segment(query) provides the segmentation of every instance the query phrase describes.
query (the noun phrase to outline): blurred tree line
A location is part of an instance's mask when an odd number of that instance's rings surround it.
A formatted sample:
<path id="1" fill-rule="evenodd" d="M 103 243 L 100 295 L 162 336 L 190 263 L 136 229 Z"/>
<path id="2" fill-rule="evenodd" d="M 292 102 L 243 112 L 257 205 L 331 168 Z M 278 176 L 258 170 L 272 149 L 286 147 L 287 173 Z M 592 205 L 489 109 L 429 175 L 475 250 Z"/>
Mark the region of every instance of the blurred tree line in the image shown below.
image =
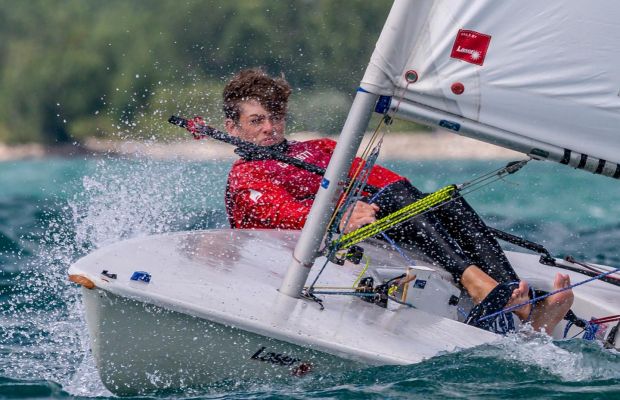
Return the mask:
<path id="1" fill-rule="evenodd" d="M 169 114 L 202 115 L 217 126 L 221 121 L 220 96 L 224 82 L 235 72 L 244 67 L 261 66 L 273 74 L 284 73 L 295 89 L 291 105 L 291 129 L 329 132 L 339 129 L 391 5 L 391 0 L 366 1 L 296 0 L 289 1 L 271 0 L 234 1 L 114 0 L 30 0 L 26 1 L 0 0 L 0 141 L 58 143 L 77 141 L 92 136 L 128 136 L 134 139 L 178 137 L 179 132 L 165 122 Z"/>

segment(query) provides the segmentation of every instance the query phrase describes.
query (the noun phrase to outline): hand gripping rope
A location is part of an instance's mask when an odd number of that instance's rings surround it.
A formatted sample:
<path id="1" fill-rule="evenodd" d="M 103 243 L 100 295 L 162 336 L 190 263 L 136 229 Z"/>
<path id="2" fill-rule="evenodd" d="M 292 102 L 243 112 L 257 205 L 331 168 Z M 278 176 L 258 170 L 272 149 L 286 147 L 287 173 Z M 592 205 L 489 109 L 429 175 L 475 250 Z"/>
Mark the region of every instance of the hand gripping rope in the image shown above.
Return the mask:
<path id="1" fill-rule="evenodd" d="M 452 199 L 455 193 L 458 193 L 456 185 L 449 185 L 416 201 L 405 207 L 380 219 L 373 223 L 365 226 L 342 236 L 334 242 L 338 249 L 348 248 L 364 240 L 379 234 L 407 220 L 441 205 Z"/>
<path id="2" fill-rule="evenodd" d="M 341 249 L 348 248 L 364 240 L 377 235 L 404 222 L 409 219 L 433 210 L 448 202 L 480 189 L 485 186 L 501 179 L 506 175 L 515 173 L 525 165 L 529 160 L 525 160 L 512 162 L 503 167 L 483 175 L 471 181 L 456 185 L 449 185 L 420 199 L 401 209 L 388 215 L 381 219 L 342 236 L 331 243 L 337 249 Z"/>

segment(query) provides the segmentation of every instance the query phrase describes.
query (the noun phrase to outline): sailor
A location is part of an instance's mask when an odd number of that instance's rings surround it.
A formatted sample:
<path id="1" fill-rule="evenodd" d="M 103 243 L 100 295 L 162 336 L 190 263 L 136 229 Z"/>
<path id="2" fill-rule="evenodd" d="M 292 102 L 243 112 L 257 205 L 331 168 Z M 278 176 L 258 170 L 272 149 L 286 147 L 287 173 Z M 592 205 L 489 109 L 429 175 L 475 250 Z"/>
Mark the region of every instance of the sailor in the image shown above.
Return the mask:
<path id="1" fill-rule="evenodd" d="M 523 303 L 529 299 L 528 286 L 525 281 L 520 281 L 501 248 L 484 223 L 464 199 L 460 198 L 429 213 L 415 217 L 402 225 L 387 231 L 387 235 L 402 246 L 416 248 L 436 263 L 447 269 L 466 290 L 476 304 L 484 302 L 492 291 L 495 295 L 501 289 L 506 292 L 500 308 Z M 303 227 L 321 181 L 321 176 L 275 160 L 255 160 L 242 158 L 235 162 L 229 174 L 226 191 L 226 208 L 231 228 L 299 229 Z M 285 132 L 288 99 L 292 89 L 283 77 L 271 77 L 260 69 L 248 69 L 240 72 L 232 78 L 223 91 L 223 107 L 227 133 L 261 146 L 265 146 L 325 169 L 337 143 L 327 138 L 300 142 L 286 140 Z M 372 222 L 425 196 L 405 178 L 386 168 L 376 165 L 371 170 L 368 184 L 382 189 L 380 195 L 370 202 L 358 201 L 350 207 L 351 215 L 347 223 L 340 221 L 340 232 L 347 233 Z M 529 321 L 535 330 L 551 332 L 567 313 L 573 301 L 573 291 L 566 290 L 549 297 L 535 306 L 527 305 L 516 310 L 515 314 L 523 321 Z M 553 286 L 555 290 L 571 285 L 568 275 L 557 274 Z M 356 159 L 350 170 L 354 171 L 361 160 Z"/>

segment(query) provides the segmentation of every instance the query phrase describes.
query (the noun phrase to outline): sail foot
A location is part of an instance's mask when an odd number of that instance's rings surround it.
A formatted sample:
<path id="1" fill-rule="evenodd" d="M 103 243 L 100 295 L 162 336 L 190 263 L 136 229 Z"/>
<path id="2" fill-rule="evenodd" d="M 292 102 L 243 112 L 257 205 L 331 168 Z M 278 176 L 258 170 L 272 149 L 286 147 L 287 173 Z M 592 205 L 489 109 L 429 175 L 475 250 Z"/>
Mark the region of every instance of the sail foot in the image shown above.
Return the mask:
<path id="1" fill-rule="evenodd" d="M 620 165 L 616 163 L 561 147 L 488 125 L 453 114 L 407 100 L 390 103 L 388 114 L 393 117 L 423 124 L 432 127 L 447 130 L 461 135 L 523 153 L 534 159 L 554 161 L 569 166 L 616 179 L 620 179 Z"/>

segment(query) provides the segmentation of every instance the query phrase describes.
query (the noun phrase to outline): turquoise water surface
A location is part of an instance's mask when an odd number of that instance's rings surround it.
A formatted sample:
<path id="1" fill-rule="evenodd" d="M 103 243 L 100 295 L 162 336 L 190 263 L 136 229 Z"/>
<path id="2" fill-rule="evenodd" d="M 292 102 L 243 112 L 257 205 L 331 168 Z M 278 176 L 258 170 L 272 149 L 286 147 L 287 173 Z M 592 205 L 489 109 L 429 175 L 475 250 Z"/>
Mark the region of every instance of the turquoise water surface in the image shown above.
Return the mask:
<path id="1" fill-rule="evenodd" d="M 0 398 L 113 398 L 100 382 L 89 351 L 78 289 L 67 281 L 66 272 L 71 262 L 95 248 L 127 238 L 155 233 L 227 226 L 222 199 L 229 162 L 194 162 L 102 158 L 58 158 L 0 162 Z M 335 376 L 312 377 L 293 386 L 232 384 L 224 389 L 153 394 L 153 398 L 451 398 L 620 398 L 620 356 L 593 343 L 576 340 L 554 342 L 545 337 L 512 335 L 495 344 L 441 356 L 416 365 L 401 367 L 381 367 Z M 532 162 L 517 174 L 469 195 L 468 199 L 490 225 L 544 244 L 555 256 L 570 256 L 620 267 L 620 182 L 550 163 Z M 385 164 L 406 175 L 422 190 L 431 191 L 449 183 L 465 182 L 506 163 L 498 161 L 429 161 L 421 162 L 390 162 Z"/>

